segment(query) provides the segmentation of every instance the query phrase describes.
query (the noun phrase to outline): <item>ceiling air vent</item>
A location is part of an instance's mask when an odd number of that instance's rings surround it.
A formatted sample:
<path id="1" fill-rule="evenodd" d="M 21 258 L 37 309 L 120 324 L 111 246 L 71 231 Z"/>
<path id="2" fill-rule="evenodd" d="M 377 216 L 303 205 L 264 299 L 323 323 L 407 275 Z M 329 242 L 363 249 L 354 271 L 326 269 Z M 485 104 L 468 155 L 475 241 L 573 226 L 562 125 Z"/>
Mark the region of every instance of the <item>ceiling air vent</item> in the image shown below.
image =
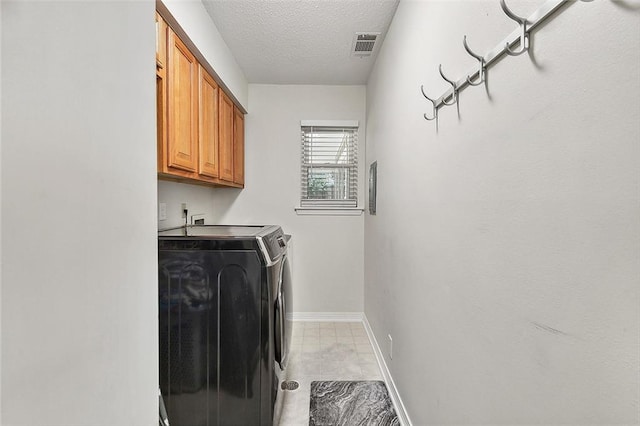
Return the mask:
<path id="1" fill-rule="evenodd" d="M 375 46 L 377 40 L 380 35 L 379 32 L 360 32 L 355 34 L 352 50 L 352 55 L 355 56 L 364 57 L 371 56 Z"/>

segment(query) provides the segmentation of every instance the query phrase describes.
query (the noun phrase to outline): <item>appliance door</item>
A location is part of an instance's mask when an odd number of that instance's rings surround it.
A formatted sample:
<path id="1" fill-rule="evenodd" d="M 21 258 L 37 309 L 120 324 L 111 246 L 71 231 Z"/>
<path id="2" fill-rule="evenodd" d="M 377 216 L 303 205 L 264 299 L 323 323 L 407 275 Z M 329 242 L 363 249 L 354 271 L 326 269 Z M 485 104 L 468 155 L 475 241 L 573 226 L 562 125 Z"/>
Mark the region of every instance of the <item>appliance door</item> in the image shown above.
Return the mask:
<path id="1" fill-rule="evenodd" d="M 261 359 L 262 287 L 262 262 L 255 250 L 191 250 L 171 249 L 159 251 L 159 381 L 171 426 L 216 426 L 260 425 L 262 396 L 260 388 L 262 365 Z M 197 244 L 189 241 L 183 245 Z"/>
<path id="2" fill-rule="evenodd" d="M 291 340 L 292 324 L 292 300 L 291 277 L 291 270 L 288 256 L 285 251 L 281 258 L 279 267 L 278 282 L 276 287 L 274 316 L 275 340 L 275 360 L 281 370 L 285 370 L 288 360 L 289 349 Z"/>

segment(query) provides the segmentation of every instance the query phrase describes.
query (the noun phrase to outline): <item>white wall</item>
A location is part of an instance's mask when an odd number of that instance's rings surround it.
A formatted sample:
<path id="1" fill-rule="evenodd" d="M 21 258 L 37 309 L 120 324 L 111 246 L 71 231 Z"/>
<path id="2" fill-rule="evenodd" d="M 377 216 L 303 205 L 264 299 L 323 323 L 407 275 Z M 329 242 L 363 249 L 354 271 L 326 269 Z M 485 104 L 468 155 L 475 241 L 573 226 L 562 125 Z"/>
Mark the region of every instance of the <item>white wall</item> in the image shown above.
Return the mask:
<path id="1" fill-rule="evenodd" d="M 157 343 L 157 289 L 155 114 L 155 38 L 152 1 L 112 2 L 2 2 L 2 131 L 2 223 L 2 424 L 7 425 L 157 425 L 158 354 Z"/>
<path id="2" fill-rule="evenodd" d="M 168 9 L 219 76 L 241 105 L 246 109 L 248 104 L 248 84 L 245 76 L 206 10 L 201 0 L 162 0 Z"/>
<path id="3" fill-rule="evenodd" d="M 380 343 L 392 334 L 394 359 L 386 359 L 414 425 L 467 424 L 638 424 L 639 410 L 638 367 L 639 363 L 640 251 L 640 144 L 640 13 L 625 2 L 574 2 L 533 35 L 533 62 L 528 55 L 504 59 L 489 70 L 489 98 L 483 88 L 468 88 L 461 93 L 459 120 L 454 107 L 442 108 L 439 132 L 421 117 L 430 104 L 419 93 L 421 83 L 431 96 L 439 96 L 448 86 L 437 73 L 439 63 L 449 75 L 458 78 L 475 64 L 461 46 L 465 33 L 473 50 L 486 53 L 516 27 L 502 12 L 497 1 L 401 1 L 367 86 L 367 163 L 378 160 L 378 214 L 365 219 L 365 312 Z M 508 2 L 516 12 L 528 17 L 541 2 Z"/>
<path id="4" fill-rule="evenodd" d="M 167 219 L 158 221 L 158 229 L 163 229 L 185 225 L 185 220 L 182 209 L 182 204 L 186 202 L 188 212 L 187 223 L 191 224 L 193 215 L 205 214 L 205 224 L 210 224 L 214 223 L 214 191 L 211 187 L 200 185 L 195 185 L 170 181 L 158 180 L 158 203 L 166 203 Z"/>
<path id="5" fill-rule="evenodd" d="M 0 31 L 0 188 L 2 187 L 2 110 L 2 35 L 2 31 Z M 2 340 L 1 336 L 2 326 L 2 271 L 2 262 L 0 261 L 0 413 L 2 412 Z M 2 260 L 2 225 L 1 227 L 2 219 L 2 192 L 0 189 L 0 260 Z M 0 22 L 2 22 L 2 1 L 0 1 Z M 0 425 L 2 424 L 2 415 L 0 414 Z"/>
<path id="6" fill-rule="evenodd" d="M 299 205 L 300 185 L 300 120 L 359 120 L 361 153 L 364 158 L 365 86 L 327 86 L 249 85 L 250 114 L 246 115 L 245 178 L 245 190 L 215 189 L 215 223 L 238 224 L 280 224 L 285 232 L 293 235 L 294 243 L 294 312 L 363 312 L 363 216 L 297 216 L 293 208 Z M 361 188 L 364 168 L 361 161 Z"/>

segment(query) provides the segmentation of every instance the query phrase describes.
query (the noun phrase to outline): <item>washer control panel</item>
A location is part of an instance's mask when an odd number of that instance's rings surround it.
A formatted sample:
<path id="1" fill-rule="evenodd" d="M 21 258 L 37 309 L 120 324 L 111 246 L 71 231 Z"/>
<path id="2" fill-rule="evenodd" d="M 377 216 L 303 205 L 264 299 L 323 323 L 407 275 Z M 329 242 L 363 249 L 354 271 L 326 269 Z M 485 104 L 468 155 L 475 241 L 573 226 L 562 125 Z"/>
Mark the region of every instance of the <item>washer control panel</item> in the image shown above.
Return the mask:
<path id="1" fill-rule="evenodd" d="M 279 226 L 275 231 L 262 237 L 263 242 L 269 256 L 271 260 L 275 260 L 277 258 L 286 250 L 287 244 L 282 230 Z"/>

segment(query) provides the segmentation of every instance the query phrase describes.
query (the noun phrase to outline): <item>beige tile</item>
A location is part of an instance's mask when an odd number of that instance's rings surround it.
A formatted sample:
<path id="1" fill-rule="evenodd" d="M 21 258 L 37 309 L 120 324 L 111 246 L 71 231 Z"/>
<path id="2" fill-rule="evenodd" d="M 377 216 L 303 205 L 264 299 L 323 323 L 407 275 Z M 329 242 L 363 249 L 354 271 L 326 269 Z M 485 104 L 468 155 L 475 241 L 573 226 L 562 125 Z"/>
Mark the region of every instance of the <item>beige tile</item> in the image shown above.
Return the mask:
<path id="1" fill-rule="evenodd" d="M 365 335 L 366 336 L 359 336 L 357 335 L 353 337 L 355 345 L 356 344 L 370 344 L 369 338 Z"/>
<path id="2" fill-rule="evenodd" d="M 357 354 L 353 353 L 336 353 L 331 355 L 324 354 L 323 357 L 324 362 L 338 362 L 346 364 L 354 364 L 359 365 L 360 359 Z"/>
<path id="3" fill-rule="evenodd" d="M 336 328 L 336 335 L 339 336 L 353 336 L 351 329 L 352 328 Z"/>
<path id="4" fill-rule="evenodd" d="M 305 336 L 302 341 L 302 346 L 313 345 L 319 345 L 320 343 L 320 338 L 317 336 L 308 336 L 310 337 Z"/>
<path id="5" fill-rule="evenodd" d="M 278 424 L 278 426 L 308 426 L 309 424 L 309 420 L 307 419 L 303 421 L 292 416 L 285 416 L 283 415 L 280 420 Z"/>
<path id="6" fill-rule="evenodd" d="M 350 335 L 337 335 L 336 338 L 336 342 L 339 343 L 353 344 L 355 343 L 352 336 Z"/>
<path id="7" fill-rule="evenodd" d="M 328 321 L 326 322 L 320 322 L 319 324 L 319 328 L 322 329 L 335 329 L 335 324 L 332 322 L 328 322 Z"/>
<path id="8" fill-rule="evenodd" d="M 370 344 L 355 344 L 357 354 L 368 354 L 373 355 L 373 350 Z"/>
<path id="9" fill-rule="evenodd" d="M 305 320 L 304 325 L 305 330 L 308 329 L 317 329 L 320 327 L 320 323 L 318 322 L 306 321 Z"/>
<path id="10" fill-rule="evenodd" d="M 291 366 L 297 365 L 302 363 L 304 354 L 302 351 L 302 346 L 296 346 L 294 350 L 292 347 L 292 352 L 290 352 L 290 356 L 288 365 L 287 369 Z"/>
<path id="11" fill-rule="evenodd" d="M 315 380 L 316 379 L 312 379 L 305 377 L 298 380 L 299 386 L 299 387 L 296 394 L 299 398 L 301 395 L 305 395 L 308 397 L 310 394 L 310 389 L 311 381 Z"/>
<path id="12" fill-rule="evenodd" d="M 289 354 L 290 360 L 294 359 L 296 356 L 302 352 L 302 344 L 291 344 L 289 350 L 290 350 Z"/>
<path id="13" fill-rule="evenodd" d="M 358 356 L 360 363 L 376 363 L 377 361 L 375 355 L 371 354 L 365 354 L 359 353 Z M 304 346 L 303 349 L 304 351 Z"/>
<path id="14" fill-rule="evenodd" d="M 352 326 L 351 331 L 354 336 L 367 336 L 365 329 L 361 326 L 359 327 L 353 327 Z"/>
<path id="15" fill-rule="evenodd" d="M 302 348 L 302 353 L 317 353 L 320 351 L 320 347 L 319 343 L 315 344 L 310 344 L 312 343 L 306 344 L 303 343 Z"/>
<path id="16" fill-rule="evenodd" d="M 380 380 L 384 378 L 379 368 L 377 363 L 361 363 L 360 366 L 362 373 L 362 379 L 367 380 Z"/>
<path id="17" fill-rule="evenodd" d="M 322 362 L 323 358 L 323 354 L 322 352 L 314 353 L 308 353 L 303 352 L 298 358 L 299 362 L 303 365 L 316 362 L 318 363 Z"/>
<path id="18" fill-rule="evenodd" d="M 297 380 L 298 378 L 306 375 L 305 370 L 305 365 L 304 365 L 300 363 L 296 363 L 292 361 L 288 364 L 286 372 L 286 376 L 287 380 Z"/>
<path id="19" fill-rule="evenodd" d="M 321 349 L 324 350 L 330 349 L 334 346 L 335 346 L 337 342 L 336 343 L 335 337 L 331 336 L 327 337 L 321 337 L 320 340 L 319 344 Z"/>
<path id="20" fill-rule="evenodd" d="M 358 364 L 354 363 L 328 362 L 323 365 L 322 380 L 357 380 L 361 377 L 362 373 L 360 366 Z"/>
<path id="21" fill-rule="evenodd" d="M 356 350 L 355 346 L 356 345 L 352 346 L 350 350 L 343 352 L 339 352 L 343 354 L 344 354 L 344 359 L 358 359 L 359 361 L 359 355 Z"/>
<path id="22" fill-rule="evenodd" d="M 336 342 L 336 346 L 329 353 L 329 354 L 334 353 L 344 352 L 349 353 L 355 353 L 355 344 L 351 343 Z"/>
<path id="23" fill-rule="evenodd" d="M 363 323 L 361 322 L 351 322 L 349 323 L 351 327 L 352 328 L 363 328 Z"/>
<path id="24" fill-rule="evenodd" d="M 360 362 L 356 361 L 352 358 L 344 360 L 328 359 L 323 359 L 323 367 L 331 369 L 339 369 L 341 368 L 345 370 L 354 369 L 360 369 Z"/>
<path id="25" fill-rule="evenodd" d="M 304 331 L 303 337 L 312 336 L 319 337 L 320 335 L 320 329 L 318 328 L 308 328 L 310 329 L 305 328 Z"/>
<path id="26" fill-rule="evenodd" d="M 341 329 L 345 329 L 350 330 L 351 327 L 351 323 L 349 322 L 336 322 L 335 325 L 336 330 Z"/>
<path id="27" fill-rule="evenodd" d="M 349 343 L 337 343 L 336 346 L 337 344 L 336 350 L 333 352 L 338 353 L 353 354 L 357 354 L 356 348 L 355 344 Z"/>
<path id="28" fill-rule="evenodd" d="M 311 378 L 320 376 L 324 370 L 323 366 L 321 362 L 310 362 L 303 366 L 302 370 L 295 376 L 292 378 L 295 380 L 300 380 L 304 378 Z"/>
<path id="29" fill-rule="evenodd" d="M 306 394 L 300 389 L 293 391 L 286 391 L 286 396 L 284 402 L 283 409 L 279 424 L 281 426 L 308 426 L 309 422 L 309 405 L 310 399 L 308 390 Z"/>
<path id="30" fill-rule="evenodd" d="M 335 337 L 336 335 L 336 330 L 332 328 L 330 329 L 326 329 L 320 328 L 319 331 L 321 337 L 324 336 L 331 336 Z"/>

